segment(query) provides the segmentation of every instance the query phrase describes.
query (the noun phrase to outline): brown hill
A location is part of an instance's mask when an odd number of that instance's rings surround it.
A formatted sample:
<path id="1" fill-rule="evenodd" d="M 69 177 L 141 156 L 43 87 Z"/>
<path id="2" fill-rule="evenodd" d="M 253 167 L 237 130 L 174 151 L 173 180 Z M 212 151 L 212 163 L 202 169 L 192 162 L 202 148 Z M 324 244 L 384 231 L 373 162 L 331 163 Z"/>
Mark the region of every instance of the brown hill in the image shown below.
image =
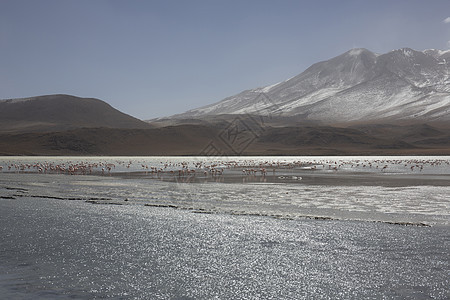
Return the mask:
<path id="1" fill-rule="evenodd" d="M 108 104 L 100 100 L 91 98 L 83 98 L 67 95 L 48 95 L 21 99 L 1 100 L 0 103 L 0 132 L 32 132 L 59 131 L 85 127 L 88 128 L 100 127 L 117 128 L 141 128 L 139 129 L 152 128 L 149 124 L 140 120 L 123 113 L 115 109 Z"/>
<path id="2" fill-rule="evenodd" d="M 171 127 L 147 129 L 125 129 L 103 128 L 84 128 L 66 131 L 57 132 L 33 133 L 18 133 L 0 134 L 0 155 L 122 155 L 194 155 L 198 154 L 205 141 L 213 138 L 215 132 L 206 127 L 190 126 L 183 126 L 179 127 Z"/>
<path id="3" fill-rule="evenodd" d="M 180 125 L 148 129 L 81 128 L 68 131 L 56 132 L 8 133 L 0 134 L 0 155 L 201 155 L 212 156 L 237 155 L 450 155 L 450 134 L 444 133 L 430 137 L 414 138 L 414 141 L 398 138 L 400 128 L 391 131 L 385 128 L 382 135 L 376 136 L 358 129 L 338 128 L 326 126 L 304 127 L 266 128 L 261 132 L 247 131 L 236 132 L 230 127 L 219 129 L 201 125 Z M 432 128 L 427 130 L 436 130 Z"/>

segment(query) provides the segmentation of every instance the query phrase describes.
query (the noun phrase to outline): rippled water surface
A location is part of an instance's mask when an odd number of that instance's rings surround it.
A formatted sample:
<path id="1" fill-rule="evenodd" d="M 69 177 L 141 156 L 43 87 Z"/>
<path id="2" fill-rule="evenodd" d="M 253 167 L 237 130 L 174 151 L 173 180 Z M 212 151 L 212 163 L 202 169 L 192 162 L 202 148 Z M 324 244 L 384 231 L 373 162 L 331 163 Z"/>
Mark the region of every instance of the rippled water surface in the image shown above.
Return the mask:
<path id="1" fill-rule="evenodd" d="M 443 157 L 234 157 L 217 159 L 196 157 L 95 157 L 89 158 L 59 157 L 5 157 L 0 159 L 0 292 L 7 299 L 111 298 L 124 299 L 297 299 L 306 298 L 329 299 L 449 299 L 450 237 L 449 230 L 450 202 L 450 158 Z"/>

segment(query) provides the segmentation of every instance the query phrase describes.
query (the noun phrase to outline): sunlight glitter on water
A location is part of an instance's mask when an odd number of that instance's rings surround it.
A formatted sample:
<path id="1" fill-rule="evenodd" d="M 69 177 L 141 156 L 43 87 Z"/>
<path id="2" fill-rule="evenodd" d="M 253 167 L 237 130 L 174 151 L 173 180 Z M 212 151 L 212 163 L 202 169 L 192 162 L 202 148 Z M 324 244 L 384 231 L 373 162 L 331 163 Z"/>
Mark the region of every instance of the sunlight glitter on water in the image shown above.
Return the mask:
<path id="1" fill-rule="evenodd" d="M 305 298 L 326 299 L 408 298 L 419 299 L 444 299 L 449 296 L 448 285 L 448 231 L 441 227 L 396 226 L 388 224 L 348 221 L 284 220 L 261 217 L 235 216 L 227 214 L 192 214 L 187 211 L 139 206 L 90 205 L 79 201 L 23 198 L 19 200 L 0 200 L 0 233 L 4 238 L 0 240 L 0 273 L 7 272 L 8 276 L 0 277 L 0 293 L 11 298 L 38 299 L 82 299 L 105 298 L 136 299 L 291 299 Z M 16 223 L 17 219 L 29 221 Z"/>

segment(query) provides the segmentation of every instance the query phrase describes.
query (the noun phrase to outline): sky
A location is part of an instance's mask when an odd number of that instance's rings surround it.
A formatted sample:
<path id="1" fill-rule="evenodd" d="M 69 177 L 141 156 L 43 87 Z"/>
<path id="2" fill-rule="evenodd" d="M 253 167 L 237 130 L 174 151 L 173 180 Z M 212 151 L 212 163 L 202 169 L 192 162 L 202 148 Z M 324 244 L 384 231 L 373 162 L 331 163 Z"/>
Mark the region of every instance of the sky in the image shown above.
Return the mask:
<path id="1" fill-rule="evenodd" d="M 433 49 L 450 50 L 450 0 L 312 0 L 308 1 L 274 0 L 96 0 L 0 0 L 0 99 L 20 98 L 52 94 L 67 94 L 104 100 L 118 110 L 144 120 L 172 115 L 216 102 L 245 90 L 274 84 L 299 74 L 313 64 L 339 55 L 353 48 L 364 48 L 377 53 L 385 53 L 395 49 L 407 47 L 417 50 Z"/>

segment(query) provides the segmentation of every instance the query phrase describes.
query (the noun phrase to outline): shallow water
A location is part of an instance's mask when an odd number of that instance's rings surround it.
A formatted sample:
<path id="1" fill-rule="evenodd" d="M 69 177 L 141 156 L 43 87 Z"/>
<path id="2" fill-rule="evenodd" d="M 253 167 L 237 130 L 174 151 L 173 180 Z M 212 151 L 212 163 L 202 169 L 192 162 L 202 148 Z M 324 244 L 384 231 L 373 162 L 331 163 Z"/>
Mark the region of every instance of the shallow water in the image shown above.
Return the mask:
<path id="1" fill-rule="evenodd" d="M 262 217 L 234 216 L 223 214 L 196 214 L 173 209 L 136 206 L 89 205 L 81 201 L 69 201 L 23 198 L 18 200 L 1 200 L 1 261 L 3 277 L 0 277 L 0 291 L 10 299 L 108 298 L 165 299 L 295 299 L 313 297 L 317 299 L 387 299 L 402 298 L 425 299 L 445 299 L 449 297 L 449 232 L 445 227 L 421 227 L 349 221 L 284 220 Z"/>
<path id="2" fill-rule="evenodd" d="M 118 299 L 350 299 L 449 299 L 450 245 L 449 221 L 450 211 L 450 159 L 445 157 L 375 158 L 350 157 L 314 158 L 285 157 L 255 158 L 222 158 L 206 162 L 209 158 L 22 158 L 9 157 L 0 159 L 0 256 L 0 295 L 9 299 L 113 298 Z M 98 165 L 88 172 L 52 170 L 39 171 L 37 165 L 43 166 L 46 161 L 47 165 L 89 163 Z M 186 163 L 195 173 L 178 175 L 179 163 Z M 274 173 L 265 162 L 277 163 Z M 261 163 L 267 168 L 266 174 L 260 174 Z M 252 168 L 258 170 L 252 174 L 241 172 Z M 211 166 L 223 173 L 214 175 Z M 152 173 L 152 166 L 164 171 Z"/>
<path id="3" fill-rule="evenodd" d="M 4 166 L 0 176 L 4 186 L 0 196 L 17 198 L 26 196 L 39 197 L 81 198 L 88 200 L 126 205 L 169 205 L 179 208 L 214 213 L 266 215 L 287 218 L 303 218 L 307 217 L 436 225 L 450 225 L 450 158 L 446 157 L 246 157 L 233 157 L 216 159 L 195 157 L 135 157 L 127 158 L 119 157 L 71 158 L 23 158 L 4 158 L 0 165 Z M 48 166 L 65 165 L 66 171 L 47 169 L 41 173 L 37 170 L 44 164 Z M 89 170 L 84 169 L 69 173 L 67 169 L 71 165 L 91 165 Z"/>

